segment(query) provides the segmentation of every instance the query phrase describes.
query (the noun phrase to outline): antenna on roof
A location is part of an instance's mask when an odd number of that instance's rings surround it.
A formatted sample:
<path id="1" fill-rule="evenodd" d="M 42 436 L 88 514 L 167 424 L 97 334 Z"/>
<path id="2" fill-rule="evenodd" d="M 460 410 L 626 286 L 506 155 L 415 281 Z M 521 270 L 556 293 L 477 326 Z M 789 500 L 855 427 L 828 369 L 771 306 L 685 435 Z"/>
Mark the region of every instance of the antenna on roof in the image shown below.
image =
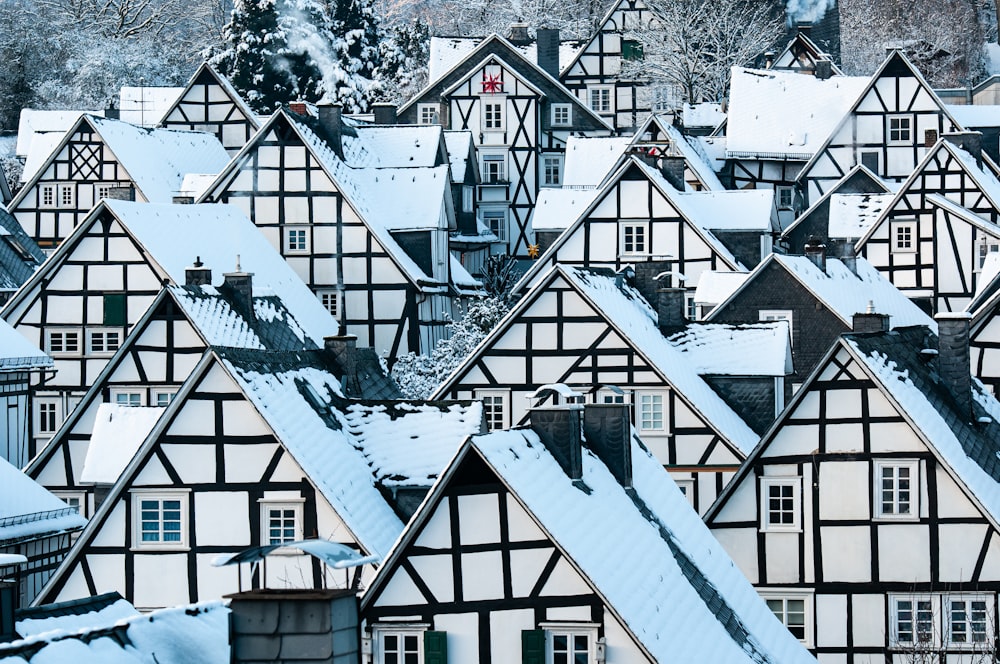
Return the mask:
<path id="1" fill-rule="evenodd" d="M 241 265 L 240 254 L 236 254 L 236 266 L 235 270 L 237 273 L 242 271 L 241 269 Z"/>

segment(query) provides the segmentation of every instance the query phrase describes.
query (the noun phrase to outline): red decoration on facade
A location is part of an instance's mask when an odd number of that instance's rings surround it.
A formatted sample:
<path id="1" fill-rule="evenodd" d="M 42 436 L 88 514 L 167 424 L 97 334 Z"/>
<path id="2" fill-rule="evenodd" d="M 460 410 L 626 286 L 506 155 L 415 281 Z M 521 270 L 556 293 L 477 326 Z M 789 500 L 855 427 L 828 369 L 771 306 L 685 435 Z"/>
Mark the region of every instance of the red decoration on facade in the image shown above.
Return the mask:
<path id="1" fill-rule="evenodd" d="M 490 94 L 503 93 L 503 81 L 500 74 L 493 75 L 484 73 L 482 84 L 483 93 Z"/>

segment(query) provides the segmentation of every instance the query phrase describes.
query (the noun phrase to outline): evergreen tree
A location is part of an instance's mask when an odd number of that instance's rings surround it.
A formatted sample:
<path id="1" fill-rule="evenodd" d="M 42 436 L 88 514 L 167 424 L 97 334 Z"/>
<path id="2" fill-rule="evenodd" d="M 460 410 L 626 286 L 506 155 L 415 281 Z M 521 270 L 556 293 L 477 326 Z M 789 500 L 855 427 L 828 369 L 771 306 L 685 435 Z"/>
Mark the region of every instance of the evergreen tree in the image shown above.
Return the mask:
<path id="1" fill-rule="evenodd" d="M 379 100 L 400 104 L 418 93 L 427 84 L 430 53 L 430 31 L 428 25 L 418 17 L 408 23 L 402 23 L 392 28 L 381 46 L 381 63 L 376 76 L 379 88 L 378 93 Z"/>
<path id="2" fill-rule="evenodd" d="M 341 103 L 348 112 L 366 111 L 376 92 L 374 81 L 376 72 L 381 62 L 380 42 L 382 38 L 380 17 L 375 13 L 371 0 L 325 0 L 331 17 L 333 29 L 338 38 L 334 45 L 338 66 L 326 74 L 325 87 L 327 98 Z"/>

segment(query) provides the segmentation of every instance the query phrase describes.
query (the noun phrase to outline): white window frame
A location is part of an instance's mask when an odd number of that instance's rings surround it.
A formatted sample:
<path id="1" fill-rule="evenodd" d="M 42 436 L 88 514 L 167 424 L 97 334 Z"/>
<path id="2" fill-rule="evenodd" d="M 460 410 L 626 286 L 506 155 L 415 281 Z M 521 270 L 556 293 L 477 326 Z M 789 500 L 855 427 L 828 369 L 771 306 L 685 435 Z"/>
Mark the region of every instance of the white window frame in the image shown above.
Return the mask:
<path id="1" fill-rule="evenodd" d="M 543 622 L 538 625 L 545 633 L 546 664 L 554 664 L 555 636 L 568 636 L 571 643 L 574 636 L 584 636 L 588 637 L 587 652 L 587 664 L 594 664 L 598 659 L 597 654 L 599 646 L 598 633 L 598 626 L 592 623 L 572 622 L 563 623 L 549 622 Z M 571 663 L 575 661 L 575 657 L 569 656 L 566 660 Z"/>
<path id="2" fill-rule="evenodd" d="M 650 255 L 650 225 L 648 221 L 623 220 L 619 222 L 619 256 L 645 256 Z M 641 247 L 636 240 L 635 235 L 636 231 L 641 231 L 642 236 Z M 631 242 L 631 249 L 627 246 Z"/>
<path id="3" fill-rule="evenodd" d="M 942 595 L 942 609 L 943 631 L 945 641 L 949 649 L 974 650 L 981 651 L 987 648 L 992 652 L 994 642 L 993 625 L 995 614 L 995 595 L 976 593 L 959 593 Z M 953 601 L 965 603 L 965 620 L 966 628 L 962 634 L 962 640 L 955 640 L 955 616 L 952 605 Z M 983 602 L 985 605 L 981 619 L 984 629 L 981 633 L 971 627 L 975 622 L 969 616 L 969 605 L 973 602 Z M 983 635 L 981 640 L 968 639 L 978 633 Z"/>
<path id="4" fill-rule="evenodd" d="M 878 175 L 881 171 L 882 157 L 881 151 L 877 150 L 859 150 L 858 165 L 864 165 Z M 872 169 L 868 166 L 864 164 L 864 156 L 867 154 L 871 154 L 875 156 L 876 168 Z"/>
<path id="5" fill-rule="evenodd" d="M 688 502 L 694 507 L 694 495 L 697 485 L 695 478 L 673 478 L 675 483 Z"/>
<path id="6" fill-rule="evenodd" d="M 762 532 L 798 532 L 802 530 L 801 520 L 802 504 L 802 476 L 762 476 L 760 480 L 760 523 Z M 791 500 L 791 523 L 782 522 L 778 523 L 772 522 L 771 493 L 771 488 L 791 488 L 791 497 L 780 496 L 776 499 L 783 501 L 789 499 Z M 781 507 L 778 512 L 782 513 L 786 510 Z"/>
<path id="7" fill-rule="evenodd" d="M 85 517 L 89 517 L 87 501 L 87 493 L 82 491 L 68 491 L 52 490 L 51 493 L 63 501 L 70 507 L 75 507 L 70 501 L 75 501 L 78 514 Z"/>
<path id="8" fill-rule="evenodd" d="M 563 179 L 564 160 L 562 154 L 542 154 L 540 160 L 540 187 L 560 187 Z M 554 171 L 550 172 L 550 165 L 554 165 Z M 555 178 L 549 177 L 554 172 Z"/>
<path id="9" fill-rule="evenodd" d="M 421 125 L 434 125 L 441 124 L 440 115 L 440 108 L 439 104 L 429 103 L 421 103 L 417 105 L 417 123 Z"/>
<path id="10" fill-rule="evenodd" d="M 277 509 L 293 512 L 293 537 L 288 540 L 283 539 L 277 544 L 283 544 L 304 539 L 304 529 L 303 525 L 304 511 L 304 499 L 277 499 L 263 498 L 258 501 L 260 508 L 261 528 L 260 532 L 261 538 L 260 545 L 267 546 L 274 544 L 270 539 L 270 510 Z M 279 553 L 300 553 L 296 550 L 284 548 L 278 550 Z"/>
<path id="11" fill-rule="evenodd" d="M 594 393 L 594 404 L 631 404 L 630 393 L 626 391 L 622 394 L 619 394 L 607 388 L 603 388 Z"/>
<path id="12" fill-rule="evenodd" d="M 506 429 L 510 427 L 511 417 L 511 395 L 509 390 L 493 390 L 484 389 L 480 390 L 475 390 L 475 398 L 479 400 L 483 401 L 483 411 L 488 430 L 491 431 Z M 501 409 L 498 426 L 497 418 L 493 417 L 490 409 L 496 405 L 498 402 Z M 489 405 L 484 397 L 489 398 Z"/>
<path id="13" fill-rule="evenodd" d="M 401 624 L 397 625 L 385 624 L 374 624 L 372 628 L 373 664 L 385 664 L 385 636 L 395 636 L 401 639 L 406 636 L 417 636 L 418 663 L 422 664 L 424 657 L 424 640 L 423 635 L 430 626 L 426 624 Z M 404 664 L 404 658 L 398 657 L 397 664 Z"/>
<path id="14" fill-rule="evenodd" d="M 566 103 L 553 103 L 551 106 L 551 127 L 566 127 L 572 125 L 572 104 Z"/>
<path id="15" fill-rule="evenodd" d="M 337 317 L 341 309 L 339 299 L 339 292 L 335 289 L 321 289 L 316 292 L 317 297 L 325 310 L 332 316 Z"/>
<path id="16" fill-rule="evenodd" d="M 52 436 L 57 432 L 63 421 L 63 407 L 62 398 L 58 396 L 35 396 L 33 400 L 34 422 L 34 427 L 35 435 L 40 436 Z M 55 425 L 51 427 L 46 426 L 50 421 Z"/>
<path id="17" fill-rule="evenodd" d="M 287 254 L 296 255 L 309 254 L 311 247 L 309 226 L 304 224 L 288 225 L 284 228 L 285 241 L 285 250 Z"/>
<path id="18" fill-rule="evenodd" d="M 789 210 L 793 209 L 794 203 L 794 191 L 792 186 L 775 186 L 775 203 L 778 210 Z M 788 198 L 788 203 L 783 203 L 781 199 L 784 194 L 787 194 Z"/>
<path id="19" fill-rule="evenodd" d="M 786 321 L 788 324 L 789 342 L 794 345 L 795 338 L 793 325 L 794 321 L 794 314 L 793 310 L 778 310 L 764 309 L 758 311 L 758 321 L 764 322 Z"/>
<path id="20" fill-rule="evenodd" d="M 57 328 L 46 328 L 44 333 L 45 347 L 45 351 L 52 356 L 78 356 L 83 354 L 84 347 L 80 328 Z M 68 350 L 70 338 L 75 338 L 75 349 Z"/>
<path id="21" fill-rule="evenodd" d="M 482 215 L 483 224 L 486 229 L 495 234 L 500 242 L 508 242 L 508 219 L 505 211 L 501 210 L 483 210 Z M 495 230 L 490 220 L 495 220 L 499 222 Z"/>
<path id="22" fill-rule="evenodd" d="M 636 421 L 639 431 L 665 432 L 667 425 L 667 393 L 659 391 L 645 391 L 637 393 L 636 406 Z M 649 417 L 647 420 L 647 405 L 649 405 Z M 658 416 L 655 406 L 659 403 Z"/>
<path id="23" fill-rule="evenodd" d="M 483 184 L 508 184 L 507 169 L 507 156 L 505 152 L 480 152 L 480 165 L 482 180 Z M 491 178 L 487 168 L 487 164 L 495 164 L 499 166 L 499 170 L 496 178 Z"/>
<path id="24" fill-rule="evenodd" d="M 792 633 L 805 647 L 812 647 L 812 636 L 814 629 L 814 595 L 810 592 L 793 591 L 789 592 L 777 589 L 758 589 L 758 593 L 778 619 L 791 633 L 791 628 L 788 623 L 788 601 L 803 601 L 803 622 L 802 627 L 804 636 L 800 637 Z M 771 604 L 776 601 L 782 601 L 781 616 L 777 613 Z"/>
<path id="25" fill-rule="evenodd" d="M 145 406 L 145 396 L 144 391 L 140 388 L 131 388 L 125 387 L 123 388 L 111 388 L 110 393 L 111 403 L 117 405 L 122 405 L 132 407 L 136 407 Z M 120 400 L 123 397 L 127 397 L 124 401 Z"/>
<path id="26" fill-rule="evenodd" d="M 896 521 L 914 521 L 919 520 L 920 512 L 920 496 L 921 488 L 920 465 L 919 461 L 915 459 L 908 460 L 890 459 L 877 459 L 874 463 L 874 484 L 872 488 L 873 506 L 873 512 L 875 520 Z M 882 482 L 883 478 L 883 470 L 888 468 L 909 469 L 909 511 L 901 514 L 897 511 L 889 512 L 884 511 Z M 893 501 L 894 509 L 898 509 L 899 497 L 894 495 Z M 894 480 L 898 480 L 898 471 L 894 476 Z M 893 489 L 894 493 L 898 492 L 898 486 Z"/>
<path id="27" fill-rule="evenodd" d="M 976 258 L 974 262 L 975 267 L 974 272 L 981 272 L 984 264 L 990 253 L 995 253 L 1000 252 L 1000 238 L 989 235 L 983 234 L 976 240 Z"/>
<path id="28" fill-rule="evenodd" d="M 919 231 L 918 221 L 911 219 L 905 220 L 894 220 L 890 222 L 890 249 L 891 253 L 917 253 L 919 241 L 918 229 Z M 900 231 L 907 231 L 909 236 L 908 240 L 908 244 L 905 245 L 900 242 Z"/>
<path id="29" fill-rule="evenodd" d="M 489 96 L 481 98 L 481 127 L 484 132 L 501 132 L 506 131 L 506 97 L 501 97 Z"/>
<path id="30" fill-rule="evenodd" d="M 189 506 L 190 490 L 142 489 L 131 489 L 132 524 L 132 538 L 131 549 L 139 551 L 144 550 L 188 550 Z M 154 500 L 159 502 L 160 506 L 157 510 L 160 514 L 161 529 L 158 534 L 166 533 L 166 529 L 162 528 L 163 522 L 163 503 L 167 501 L 179 501 L 179 539 L 175 541 L 143 541 L 142 518 L 142 500 L 150 501 Z"/>
<path id="31" fill-rule="evenodd" d="M 889 647 L 894 650 L 898 649 L 927 648 L 940 645 L 941 637 L 940 596 L 925 594 L 923 595 L 890 595 L 889 601 L 890 621 L 890 638 Z M 900 639 L 900 602 L 909 602 L 913 604 L 907 611 L 912 611 L 910 622 L 912 623 L 911 629 L 915 637 L 920 634 L 919 626 L 927 620 L 918 620 L 918 602 L 926 602 L 929 606 L 920 611 L 930 611 L 930 638 L 923 640 L 910 640 L 904 641 Z"/>
<path id="32" fill-rule="evenodd" d="M 904 114 L 889 114 L 886 116 L 885 135 L 887 145 L 913 145 L 915 140 L 915 119 L 913 114 L 902 113 Z M 896 138 L 892 138 L 894 132 L 899 132 L 900 136 Z M 901 123 L 896 127 L 892 127 L 895 122 Z M 904 121 L 906 126 L 901 126 Z M 905 131 L 905 137 L 901 136 Z"/>
<path id="33" fill-rule="evenodd" d="M 111 356 L 119 350 L 124 340 L 125 333 L 121 328 L 115 327 L 94 327 L 86 329 L 86 347 L 88 355 L 103 356 Z M 112 336 L 116 337 L 114 341 L 110 340 Z"/>
<path id="34" fill-rule="evenodd" d="M 155 389 L 151 390 L 150 405 L 158 407 L 166 407 L 171 402 L 172 402 L 176 395 L 178 390 L 174 388 L 166 389 Z M 166 397 L 166 403 L 160 403 L 162 397 Z"/>
<path id="35" fill-rule="evenodd" d="M 71 209 L 75 208 L 76 196 L 75 183 L 46 182 L 39 185 L 38 200 L 38 204 L 40 208 L 49 209 Z"/>
<path id="36" fill-rule="evenodd" d="M 591 110 L 598 114 L 611 114 L 615 112 L 614 85 L 593 85 L 587 87 L 587 103 Z M 595 108 L 595 102 L 597 102 L 597 106 Z"/>

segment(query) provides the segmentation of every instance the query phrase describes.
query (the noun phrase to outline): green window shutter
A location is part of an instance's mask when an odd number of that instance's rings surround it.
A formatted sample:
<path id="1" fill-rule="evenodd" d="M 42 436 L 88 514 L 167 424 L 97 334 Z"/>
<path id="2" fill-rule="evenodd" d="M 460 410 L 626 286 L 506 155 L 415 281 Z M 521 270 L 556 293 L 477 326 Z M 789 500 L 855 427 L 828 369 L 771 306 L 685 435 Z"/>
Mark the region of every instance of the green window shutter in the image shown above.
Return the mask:
<path id="1" fill-rule="evenodd" d="M 522 648 L 522 664 L 545 664 L 545 630 L 524 630 L 521 632 Z"/>
<path id="2" fill-rule="evenodd" d="M 447 633 L 443 631 L 424 631 L 424 664 L 447 664 Z"/>
<path id="3" fill-rule="evenodd" d="M 126 306 L 125 293 L 117 294 L 104 294 L 104 301 L 103 324 L 111 326 L 126 326 L 126 321 L 125 312 Z"/>

